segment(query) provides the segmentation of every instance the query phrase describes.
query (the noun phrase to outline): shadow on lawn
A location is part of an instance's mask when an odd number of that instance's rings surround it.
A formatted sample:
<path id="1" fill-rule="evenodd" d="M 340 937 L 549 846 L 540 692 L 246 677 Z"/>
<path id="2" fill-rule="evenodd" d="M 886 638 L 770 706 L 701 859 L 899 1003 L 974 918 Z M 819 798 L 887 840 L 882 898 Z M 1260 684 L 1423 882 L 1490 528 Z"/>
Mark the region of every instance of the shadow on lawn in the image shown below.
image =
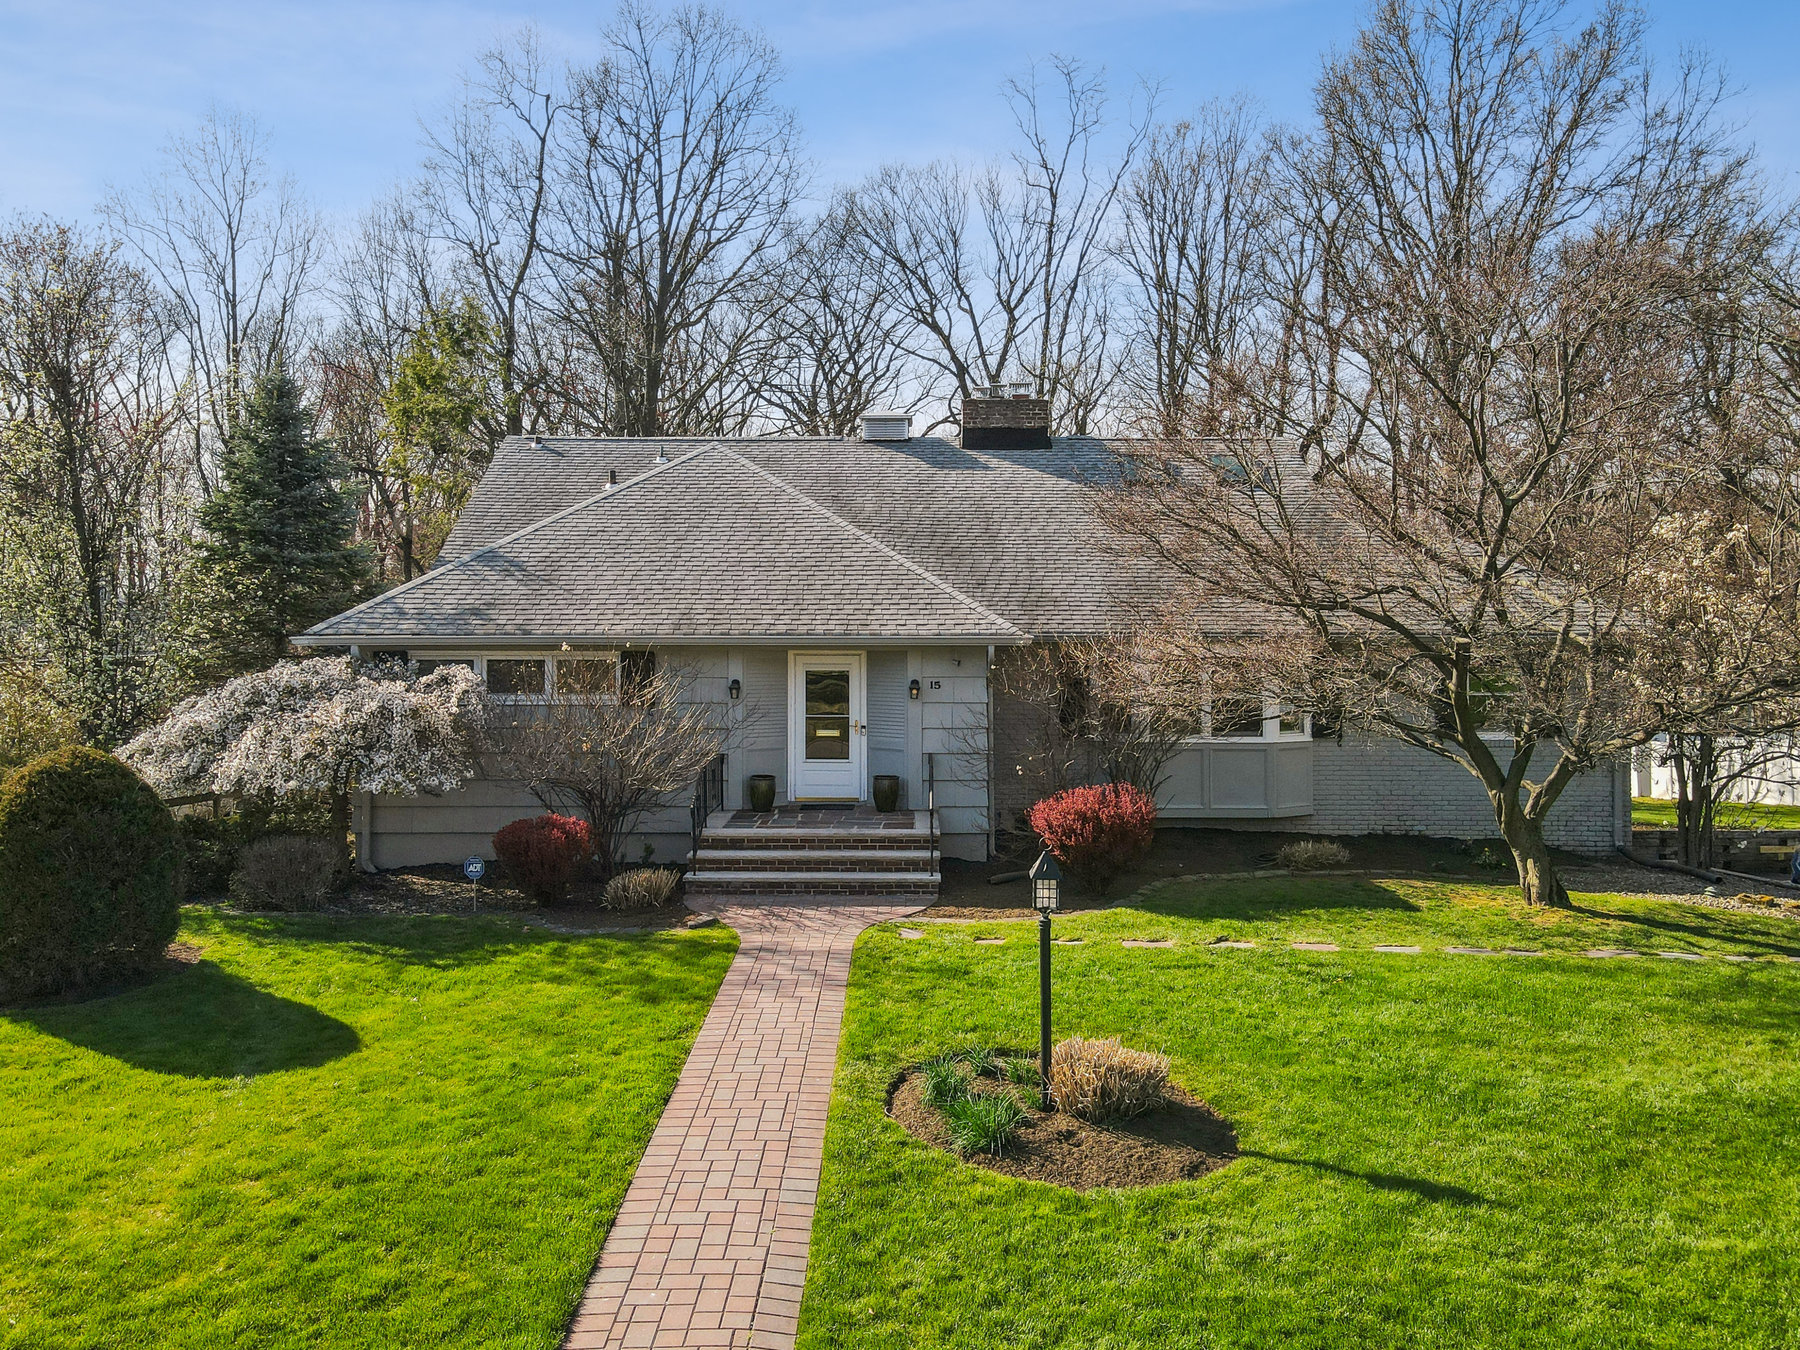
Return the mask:
<path id="1" fill-rule="evenodd" d="M 7 1017 L 52 1036 L 147 1071 L 193 1078 L 233 1078 L 322 1065 L 360 1049 L 361 1041 L 353 1027 L 310 1006 L 271 994 L 205 960 L 180 968 L 149 985 L 86 1003 L 14 1010 Z"/>
<path id="2" fill-rule="evenodd" d="M 1328 910 L 1380 910 L 1417 913 L 1422 906 L 1393 890 L 1366 879 L 1298 876 L 1288 877 L 1228 879 L 1204 882 L 1193 890 L 1176 895 L 1164 892 L 1139 899 L 1133 907 L 1173 916 L 1253 921 L 1286 918 L 1301 912 Z"/>
<path id="3" fill-rule="evenodd" d="M 1361 1171 L 1315 1160 L 1288 1157 L 1241 1148 L 1239 1156 L 1260 1159 L 1280 1164 L 1303 1167 L 1363 1182 L 1379 1190 L 1410 1193 L 1428 1201 L 1463 1206 L 1487 1206 L 1495 1203 L 1481 1195 L 1461 1187 L 1406 1176 Z"/>
<path id="4" fill-rule="evenodd" d="M 1800 956 L 1800 944 L 1747 935 L 1739 928 L 1726 928 L 1707 921 L 1703 916 L 1709 912 L 1698 909 L 1694 919 L 1680 921 L 1637 913 L 1624 913 L 1586 905 L 1571 903 L 1570 912 L 1584 916 L 1687 937 L 1726 943 L 1736 950 L 1794 956 Z"/>

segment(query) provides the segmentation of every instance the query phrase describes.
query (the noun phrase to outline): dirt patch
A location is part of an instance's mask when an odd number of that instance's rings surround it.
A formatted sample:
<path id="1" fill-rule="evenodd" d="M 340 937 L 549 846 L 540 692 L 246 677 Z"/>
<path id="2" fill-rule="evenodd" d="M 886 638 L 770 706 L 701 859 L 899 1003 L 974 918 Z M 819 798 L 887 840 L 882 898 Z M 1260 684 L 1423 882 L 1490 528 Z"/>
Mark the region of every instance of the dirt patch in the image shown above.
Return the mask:
<path id="1" fill-rule="evenodd" d="M 1203 1102 L 1171 1084 L 1166 1105 L 1137 1118 L 1097 1126 L 1066 1114 L 1030 1110 L 1012 1143 L 999 1157 L 984 1153 L 963 1154 L 962 1161 L 996 1172 L 1084 1191 L 1100 1188 L 1139 1188 L 1195 1179 L 1225 1166 L 1239 1155 L 1236 1136 L 1230 1125 Z M 922 1100 L 923 1080 L 917 1070 L 907 1070 L 896 1079 L 888 1094 L 887 1113 L 912 1135 L 937 1148 L 953 1152 L 943 1115 Z M 977 1093 L 1015 1090 L 994 1080 L 976 1079 L 970 1091 Z"/>

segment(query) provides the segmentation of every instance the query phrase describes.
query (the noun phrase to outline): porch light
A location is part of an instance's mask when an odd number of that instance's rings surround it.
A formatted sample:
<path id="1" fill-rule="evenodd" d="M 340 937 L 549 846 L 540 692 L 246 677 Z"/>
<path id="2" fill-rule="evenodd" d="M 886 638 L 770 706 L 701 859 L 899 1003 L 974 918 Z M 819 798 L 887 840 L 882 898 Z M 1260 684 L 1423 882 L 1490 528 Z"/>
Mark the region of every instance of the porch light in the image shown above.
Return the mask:
<path id="1" fill-rule="evenodd" d="M 921 683 L 919 679 L 915 678 L 910 681 L 908 688 L 909 698 L 914 701 L 920 700 L 921 694 Z"/>
<path id="2" fill-rule="evenodd" d="M 741 680 L 735 677 L 729 680 L 728 689 L 729 698 L 733 701 L 737 701 L 741 698 L 742 689 Z"/>
<path id="3" fill-rule="evenodd" d="M 1027 873 L 1032 885 L 1032 907 L 1046 917 L 1058 908 L 1061 874 L 1060 868 L 1051 853 L 1046 850 L 1039 857 Z"/>

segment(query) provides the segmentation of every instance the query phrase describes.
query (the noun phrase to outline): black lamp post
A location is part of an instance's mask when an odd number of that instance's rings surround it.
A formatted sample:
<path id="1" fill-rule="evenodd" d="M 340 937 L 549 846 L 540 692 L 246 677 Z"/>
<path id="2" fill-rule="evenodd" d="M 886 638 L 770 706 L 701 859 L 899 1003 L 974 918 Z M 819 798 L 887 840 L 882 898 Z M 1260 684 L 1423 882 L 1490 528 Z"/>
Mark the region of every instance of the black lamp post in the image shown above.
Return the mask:
<path id="1" fill-rule="evenodd" d="M 1032 904 L 1038 915 L 1040 958 L 1040 1070 L 1043 1083 L 1043 1100 L 1046 1111 L 1055 1109 L 1050 1091 L 1051 1055 L 1051 915 L 1058 907 L 1061 871 L 1053 856 L 1047 850 L 1042 852 L 1027 874 L 1031 885 Z"/>

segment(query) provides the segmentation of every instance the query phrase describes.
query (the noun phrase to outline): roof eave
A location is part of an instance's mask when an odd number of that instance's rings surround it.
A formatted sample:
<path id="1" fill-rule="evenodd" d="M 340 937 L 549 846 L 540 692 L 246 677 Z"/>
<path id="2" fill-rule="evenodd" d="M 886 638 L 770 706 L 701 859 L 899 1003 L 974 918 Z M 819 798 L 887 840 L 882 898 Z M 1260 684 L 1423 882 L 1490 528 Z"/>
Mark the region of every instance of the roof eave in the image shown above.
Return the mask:
<path id="1" fill-rule="evenodd" d="M 900 647 L 914 646 L 1025 645 L 1034 640 L 1031 634 L 1017 632 L 905 635 L 854 633 L 749 634 L 718 633 L 674 634 L 573 633 L 460 635 L 422 632 L 414 634 L 322 634 L 310 632 L 289 638 L 294 645 L 303 648 L 361 646 L 427 646 L 461 650 L 477 648 L 511 649 L 569 646 L 761 646 L 846 645 Z"/>

